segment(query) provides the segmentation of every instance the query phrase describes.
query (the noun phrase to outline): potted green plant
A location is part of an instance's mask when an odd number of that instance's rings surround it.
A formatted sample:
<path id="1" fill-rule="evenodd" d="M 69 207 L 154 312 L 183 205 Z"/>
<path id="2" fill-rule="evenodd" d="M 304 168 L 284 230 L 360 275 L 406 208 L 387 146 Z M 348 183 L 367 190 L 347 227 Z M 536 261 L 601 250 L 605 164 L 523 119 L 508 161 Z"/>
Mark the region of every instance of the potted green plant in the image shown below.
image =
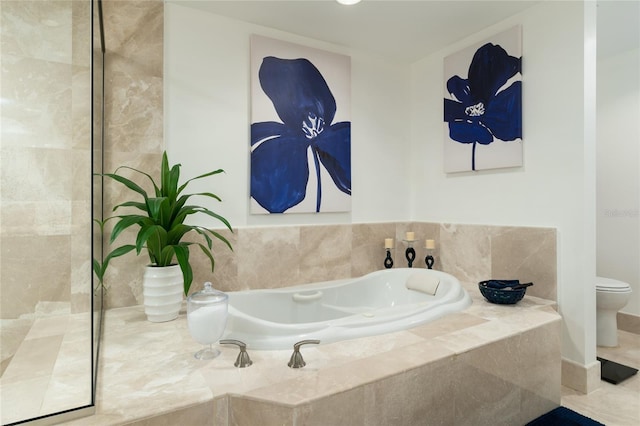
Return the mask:
<path id="1" fill-rule="evenodd" d="M 116 219 L 109 242 L 114 243 L 124 230 L 133 226 L 137 227 L 136 244 L 126 244 L 111 251 L 102 263 L 94 261 L 94 270 L 101 283 L 109 260 L 135 250 L 138 256 L 144 249 L 149 254 L 150 264 L 146 267 L 143 282 L 145 306 L 145 312 L 149 321 L 160 322 L 175 319 L 178 315 L 181 306 L 183 295 L 188 295 L 193 278 L 193 273 L 189 258 L 189 247 L 197 245 L 210 261 L 212 273 L 215 265 L 212 249 L 213 237 L 223 242 L 232 250 L 232 246 L 226 238 L 216 231 L 202 226 L 185 224 L 185 219 L 191 215 L 204 214 L 216 219 L 232 232 L 231 226 L 225 218 L 205 207 L 187 203 L 192 196 L 200 196 L 221 201 L 220 197 L 210 192 L 188 194 L 182 193 L 190 182 L 224 172 L 221 168 L 190 179 L 180 185 L 180 163 L 170 167 L 164 151 L 161 163 L 159 184 L 147 173 L 128 166 L 121 166 L 113 173 L 106 173 L 102 175 L 119 183 L 140 196 L 138 200 L 127 201 L 114 206 L 113 212 L 126 207 L 136 209 L 134 213 L 115 215 L 104 220 Z M 143 187 L 118 173 L 122 169 L 130 170 L 148 179 L 153 186 L 154 193 L 148 194 Z M 182 241 L 187 234 L 197 234 L 204 240 L 200 242 Z"/>

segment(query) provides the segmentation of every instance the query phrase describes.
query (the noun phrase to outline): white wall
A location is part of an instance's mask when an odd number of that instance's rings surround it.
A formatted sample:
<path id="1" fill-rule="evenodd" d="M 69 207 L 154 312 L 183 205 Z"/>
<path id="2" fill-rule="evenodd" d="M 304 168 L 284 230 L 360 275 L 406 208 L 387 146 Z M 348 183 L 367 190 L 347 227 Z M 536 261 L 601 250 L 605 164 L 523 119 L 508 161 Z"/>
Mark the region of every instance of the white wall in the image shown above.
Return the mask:
<path id="1" fill-rule="evenodd" d="M 595 362 L 595 182 L 591 182 L 595 169 L 595 120 L 585 120 L 595 102 L 589 91 L 596 91 L 589 83 L 593 76 L 585 75 L 585 9 L 596 10 L 579 2 L 545 2 L 414 64 L 402 66 L 363 53 L 170 4 L 165 7 L 165 135 L 167 148 L 173 160 L 184 164 L 186 174 L 200 173 L 219 166 L 228 171 L 215 190 L 226 200 L 218 210 L 236 226 L 323 223 L 374 222 L 400 220 L 553 227 L 558 229 L 559 250 L 558 279 L 560 310 L 564 317 L 563 356 L 584 365 Z M 350 55 L 352 59 L 352 150 L 353 198 L 351 214 L 250 216 L 249 212 L 249 35 L 255 33 Z M 442 149 L 443 57 L 517 23 L 523 26 L 524 168 L 448 175 L 443 173 Z M 595 14 L 590 22 L 587 29 L 595 28 Z"/>
<path id="2" fill-rule="evenodd" d="M 412 195 L 414 219 L 441 222 L 554 227 L 558 229 L 558 282 L 560 309 L 565 319 L 565 338 L 563 342 L 563 356 L 581 363 L 595 362 L 595 290 L 592 284 L 594 275 L 595 231 L 588 231 L 595 221 L 592 207 L 588 209 L 595 196 L 593 184 L 590 194 L 584 183 L 592 172 L 585 168 L 585 156 L 589 156 L 585 133 L 585 94 L 583 5 L 579 2 L 546 2 L 485 30 L 414 64 L 412 71 L 412 127 L 413 179 L 417 184 Z M 523 33 L 523 130 L 524 166 L 520 168 L 465 173 L 445 174 L 443 170 L 443 58 L 461 49 L 517 24 L 521 24 Z"/>
<path id="3" fill-rule="evenodd" d="M 634 291 L 629 304 L 621 311 L 640 316 L 640 120 L 640 50 L 634 49 L 598 61 L 598 81 L 597 104 L 598 108 L 597 135 L 597 274 L 604 276 L 619 279 L 629 283 Z"/>
<path id="4" fill-rule="evenodd" d="M 409 200 L 408 164 L 410 159 L 408 118 L 409 68 L 391 63 L 387 60 L 336 46 L 173 4 L 167 3 L 165 7 L 165 141 L 171 162 L 182 162 L 185 176 L 192 176 L 217 168 L 225 168 L 226 174 L 212 179 L 213 187 L 193 185 L 192 191 L 211 189 L 223 198 L 223 203 L 214 208 L 229 220 L 233 226 L 376 222 L 406 220 L 410 217 Z M 250 111 L 249 38 L 251 34 L 257 34 L 352 56 L 352 213 L 253 215 L 249 214 L 249 146 Z"/>

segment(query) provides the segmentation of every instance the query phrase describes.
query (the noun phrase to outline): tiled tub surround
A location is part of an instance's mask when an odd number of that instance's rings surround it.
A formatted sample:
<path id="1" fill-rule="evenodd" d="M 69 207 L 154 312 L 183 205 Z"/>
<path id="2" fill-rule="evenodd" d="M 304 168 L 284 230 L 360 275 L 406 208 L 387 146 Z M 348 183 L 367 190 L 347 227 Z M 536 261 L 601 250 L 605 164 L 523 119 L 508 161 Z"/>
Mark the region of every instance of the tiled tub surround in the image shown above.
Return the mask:
<path id="1" fill-rule="evenodd" d="M 415 267 L 425 268 L 425 239 L 434 239 L 436 243 L 435 268 L 451 274 L 463 281 L 476 282 L 492 278 L 517 278 L 524 282 L 535 282 L 534 286 L 529 288 L 527 294 L 556 301 L 557 246 L 555 229 L 544 228 L 448 224 L 420 222 L 391 222 L 337 225 L 250 227 L 235 229 L 233 234 L 221 231 L 233 243 L 233 253 L 219 241 L 214 241 L 215 273 L 211 274 L 209 260 L 198 250 L 192 250 L 191 258 L 194 271 L 193 291 L 200 291 L 204 282 L 211 281 L 216 289 L 228 291 L 281 287 L 362 276 L 371 272 L 382 269 L 385 256 L 384 239 L 392 237 L 396 240 L 392 255 L 395 267 L 406 267 L 404 238 L 407 231 L 414 231 L 418 240 L 414 246 L 416 253 Z M 112 260 L 106 282 L 111 288 L 106 296 L 108 307 L 113 308 L 142 304 L 142 272 L 147 256 L 126 256 Z"/>
<path id="2" fill-rule="evenodd" d="M 254 365 L 241 370 L 233 366 L 238 350 L 234 347 L 220 347 L 222 356 L 210 361 L 197 361 L 192 354 L 201 347 L 189 336 L 184 311 L 175 322 L 151 323 L 144 319 L 143 308 L 139 306 L 108 310 L 105 317 L 105 331 L 98 383 L 97 415 L 68 423 L 72 425 L 158 424 L 231 425 L 320 425 L 338 424 L 361 425 L 409 425 L 422 424 L 445 425 L 521 425 L 560 404 L 560 317 L 554 309 L 554 302 L 527 296 L 515 306 L 492 305 L 483 300 L 475 283 L 465 283 L 474 304 L 463 312 L 405 331 L 325 345 L 302 347 L 307 367 L 292 370 L 286 365 L 292 351 L 249 351 Z"/>

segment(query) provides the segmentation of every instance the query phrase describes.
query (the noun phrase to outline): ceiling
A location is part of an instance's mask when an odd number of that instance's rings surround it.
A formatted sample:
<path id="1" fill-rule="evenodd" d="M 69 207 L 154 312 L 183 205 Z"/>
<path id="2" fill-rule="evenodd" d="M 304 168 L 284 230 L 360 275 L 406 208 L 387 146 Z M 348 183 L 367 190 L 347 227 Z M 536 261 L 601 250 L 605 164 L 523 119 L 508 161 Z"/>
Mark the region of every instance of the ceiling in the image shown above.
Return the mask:
<path id="1" fill-rule="evenodd" d="M 339 5 L 335 0 L 298 0 L 292 1 L 250 0 L 166 0 L 176 3 L 235 19 L 375 54 L 398 61 L 413 62 L 543 1 L 513 0 L 508 1 L 462 0 L 433 1 L 429 0 L 365 0 L 354 6 Z M 638 45 L 640 41 L 640 0 L 600 0 L 598 11 L 598 38 L 599 52 L 605 55 Z"/>

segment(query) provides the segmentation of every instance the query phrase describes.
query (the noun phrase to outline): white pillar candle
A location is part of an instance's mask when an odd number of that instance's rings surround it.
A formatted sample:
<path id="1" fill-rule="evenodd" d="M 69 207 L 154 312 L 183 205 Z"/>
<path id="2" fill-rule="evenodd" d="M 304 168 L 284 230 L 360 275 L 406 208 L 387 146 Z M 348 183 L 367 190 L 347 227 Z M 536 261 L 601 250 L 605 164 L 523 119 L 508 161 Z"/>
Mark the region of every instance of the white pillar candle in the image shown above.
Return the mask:
<path id="1" fill-rule="evenodd" d="M 406 240 L 409 241 L 414 241 L 415 239 L 415 233 L 410 231 L 406 232 Z"/>
<path id="2" fill-rule="evenodd" d="M 385 241 L 385 248 L 388 249 L 393 248 L 393 239 L 391 238 L 386 238 Z"/>
<path id="3" fill-rule="evenodd" d="M 435 249 L 435 241 L 432 239 L 427 239 L 425 244 L 425 248 L 428 249 Z"/>

